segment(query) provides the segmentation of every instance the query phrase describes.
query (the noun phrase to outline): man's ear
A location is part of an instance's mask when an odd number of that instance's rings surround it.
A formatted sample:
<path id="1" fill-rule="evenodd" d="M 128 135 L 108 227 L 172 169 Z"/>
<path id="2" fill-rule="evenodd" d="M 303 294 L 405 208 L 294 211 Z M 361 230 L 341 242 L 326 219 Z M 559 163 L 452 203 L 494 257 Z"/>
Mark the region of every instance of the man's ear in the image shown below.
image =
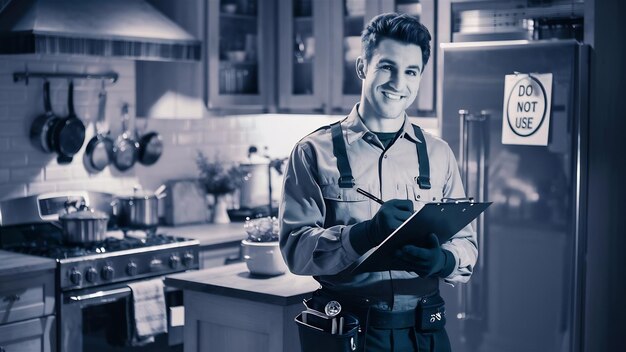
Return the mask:
<path id="1" fill-rule="evenodd" d="M 361 80 L 365 79 L 365 63 L 362 57 L 360 55 L 356 60 L 356 71 L 357 75 Z"/>

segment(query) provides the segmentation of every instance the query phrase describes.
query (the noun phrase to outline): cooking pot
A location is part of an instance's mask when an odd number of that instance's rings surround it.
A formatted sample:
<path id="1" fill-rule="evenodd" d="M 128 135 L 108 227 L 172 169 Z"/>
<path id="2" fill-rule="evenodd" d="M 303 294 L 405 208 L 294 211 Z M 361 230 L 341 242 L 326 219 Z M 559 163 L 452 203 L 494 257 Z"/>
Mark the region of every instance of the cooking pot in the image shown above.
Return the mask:
<path id="1" fill-rule="evenodd" d="M 118 226 L 123 230 L 155 230 L 158 224 L 158 204 L 160 199 L 166 196 L 164 192 L 166 186 L 162 185 L 156 192 L 145 192 L 135 187 L 133 195 L 123 196 L 116 196 L 111 204 L 114 217 Z"/>
<path id="2" fill-rule="evenodd" d="M 90 208 L 83 204 L 74 212 L 69 212 L 68 205 L 66 205 L 67 213 L 59 216 L 59 218 L 63 232 L 64 241 L 77 244 L 84 244 L 103 241 L 106 237 L 107 224 L 109 219 L 109 215 L 101 211 L 97 211 Z"/>

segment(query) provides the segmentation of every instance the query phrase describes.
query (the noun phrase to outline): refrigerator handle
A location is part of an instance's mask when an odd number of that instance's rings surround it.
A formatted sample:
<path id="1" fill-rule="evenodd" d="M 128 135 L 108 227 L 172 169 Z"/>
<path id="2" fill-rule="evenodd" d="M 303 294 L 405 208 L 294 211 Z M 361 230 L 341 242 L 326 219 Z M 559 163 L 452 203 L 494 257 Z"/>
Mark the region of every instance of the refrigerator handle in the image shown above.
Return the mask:
<path id="1" fill-rule="evenodd" d="M 480 202 L 488 200 L 487 190 L 489 143 L 489 126 L 490 112 L 482 109 L 479 116 L 475 116 L 466 109 L 460 109 L 459 113 L 460 123 L 460 167 L 462 182 L 466 188 L 466 192 L 469 197 L 471 192 L 476 191 L 476 199 Z M 460 286 L 459 299 L 460 312 L 456 317 L 461 320 L 474 319 L 480 319 L 485 312 L 484 292 L 480 293 L 487 287 L 486 276 L 484 272 L 480 272 L 473 277 L 469 284 Z M 475 188 L 469 186 L 469 132 L 469 123 L 477 124 L 476 132 L 479 136 L 476 147 L 476 183 Z M 475 223 L 479 253 L 478 260 L 478 265 L 482 271 L 486 268 L 486 251 L 484 214 L 480 214 Z"/>

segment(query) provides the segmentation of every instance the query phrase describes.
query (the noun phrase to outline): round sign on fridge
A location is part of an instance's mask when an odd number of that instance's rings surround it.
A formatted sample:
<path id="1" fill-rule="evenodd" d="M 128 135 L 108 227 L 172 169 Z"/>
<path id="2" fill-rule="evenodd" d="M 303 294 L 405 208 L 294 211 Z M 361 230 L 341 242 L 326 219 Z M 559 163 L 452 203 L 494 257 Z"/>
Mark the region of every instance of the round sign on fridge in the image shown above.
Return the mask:
<path id="1" fill-rule="evenodd" d="M 506 110 L 507 114 L 507 121 L 512 132 L 521 137 L 528 137 L 537 132 L 545 120 L 548 106 L 547 101 L 546 91 L 541 82 L 530 74 L 519 79 L 508 93 L 508 97 Z"/>

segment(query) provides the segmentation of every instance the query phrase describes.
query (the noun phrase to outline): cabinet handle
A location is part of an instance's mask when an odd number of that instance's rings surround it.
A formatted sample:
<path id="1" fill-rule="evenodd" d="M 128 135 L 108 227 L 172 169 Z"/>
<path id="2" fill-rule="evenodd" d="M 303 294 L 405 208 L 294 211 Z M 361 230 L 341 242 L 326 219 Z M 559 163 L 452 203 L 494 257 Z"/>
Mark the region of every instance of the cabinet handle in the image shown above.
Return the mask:
<path id="1" fill-rule="evenodd" d="M 14 301 L 18 301 L 20 300 L 20 296 L 16 294 L 12 294 L 14 295 L 5 296 L 3 300 L 3 301 L 7 302 Z M 4 351 L 0 349 L 0 352 L 2 352 Z"/>

